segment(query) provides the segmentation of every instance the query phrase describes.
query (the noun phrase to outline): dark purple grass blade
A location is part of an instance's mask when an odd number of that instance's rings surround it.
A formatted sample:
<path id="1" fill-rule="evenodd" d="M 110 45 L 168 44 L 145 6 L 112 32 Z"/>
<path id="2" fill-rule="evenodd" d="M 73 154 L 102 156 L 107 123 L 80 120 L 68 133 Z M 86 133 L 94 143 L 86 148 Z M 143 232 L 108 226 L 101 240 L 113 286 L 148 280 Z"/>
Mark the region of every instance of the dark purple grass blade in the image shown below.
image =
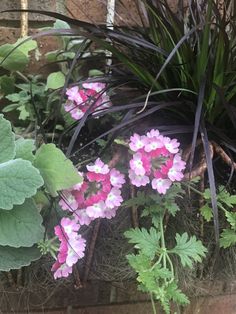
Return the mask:
<path id="1" fill-rule="evenodd" d="M 215 179 L 213 167 L 213 164 L 211 156 L 209 140 L 208 141 L 208 136 L 207 132 L 203 119 L 202 120 L 200 126 L 200 130 L 204 149 L 206 158 L 208 176 L 211 195 L 211 201 L 213 214 L 214 226 L 215 234 L 215 238 L 217 245 L 219 242 L 219 219 L 218 214 L 217 197 Z"/>
<path id="2" fill-rule="evenodd" d="M 200 120 L 201 120 L 202 110 L 204 99 L 205 93 L 206 77 L 204 77 L 201 82 L 197 103 L 197 107 L 196 109 L 194 126 L 193 137 L 191 147 L 191 151 L 189 165 L 189 173 L 191 173 L 193 165 L 194 156 L 196 147 L 197 138 L 199 130 Z"/>

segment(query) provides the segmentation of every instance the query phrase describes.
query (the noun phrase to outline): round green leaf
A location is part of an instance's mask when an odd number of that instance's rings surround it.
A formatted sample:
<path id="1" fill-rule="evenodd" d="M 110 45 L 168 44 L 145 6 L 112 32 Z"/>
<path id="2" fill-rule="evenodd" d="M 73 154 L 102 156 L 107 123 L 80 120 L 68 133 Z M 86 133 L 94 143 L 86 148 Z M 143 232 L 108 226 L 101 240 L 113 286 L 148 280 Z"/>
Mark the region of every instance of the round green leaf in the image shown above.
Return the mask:
<path id="1" fill-rule="evenodd" d="M 59 149 L 53 144 L 43 144 L 40 148 L 36 153 L 34 164 L 39 170 L 44 180 L 45 186 L 52 196 L 57 196 L 57 191 L 64 190 L 62 189 L 67 189 L 78 183 L 82 182 L 82 177 L 78 173 L 78 172 L 69 159 L 67 159 L 63 152 Z"/>
<path id="2" fill-rule="evenodd" d="M 11 123 L 7 120 L 4 118 L 2 114 L 0 114 L 0 163 L 5 162 L 14 158 L 15 156 L 15 141 L 14 143 L 15 136 L 13 132 L 12 133 Z"/>
<path id="3" fill-rule="evenodd" d="M 46 90 L 51 89 L 55 90 L 56 89 L 63 87 L 65 83 L 65 77 L 63 73 L 59 71 L 58 72 L 54 72 L 49 75 L 47 79 Z"/>
<path id="4" fill-rule="evenodd" d="M 29 59 L 23 52 L 18 49 L 15 49 L 14 51 L 14 45 L 9 44 L 5 44 L 5 45 L 0 46 L 0 66 L 1 66 L 7 70 L 12 71 L 22 71 L 28 63 Z M 5 58 L 6 56 L 6 60 Z"/>
<path id="5" fill-rule="evenodd" d="M 14 159 L 16 160 L 11 160 L 4 163 L 0 164 L 0 208 L 3 209 L 9 210 L 13 208 L 13 205 L 20 205 L 28 198 L 36 194 L 38 188 L 43 185 L 43 180 L 38 170 L 28 161 L 20 159 Z"/>
<path id="6" fill-rule="evenodd" d="M 42 218 L 38 211 L 37 207 L 32 199 L 28 199 L 21 205 L 16 206 L 10 211 L 0 210 L 0 245 L 4 246 L 19 247 L 30 247 L 36 243 L 43 239 L 44 231 L 42 224 Z"/>
<path id="7" fill-rule="evenodd" d="M 18 269 L 24 266 L 28 266 L 31 262 L 36 260 L 40 258 L 41 254 L 39 249 L 37 247 L 23 248 L 14 248 L 6 246 L 0 246 L 0 271 L 9 271 L 12 269 Z"/>

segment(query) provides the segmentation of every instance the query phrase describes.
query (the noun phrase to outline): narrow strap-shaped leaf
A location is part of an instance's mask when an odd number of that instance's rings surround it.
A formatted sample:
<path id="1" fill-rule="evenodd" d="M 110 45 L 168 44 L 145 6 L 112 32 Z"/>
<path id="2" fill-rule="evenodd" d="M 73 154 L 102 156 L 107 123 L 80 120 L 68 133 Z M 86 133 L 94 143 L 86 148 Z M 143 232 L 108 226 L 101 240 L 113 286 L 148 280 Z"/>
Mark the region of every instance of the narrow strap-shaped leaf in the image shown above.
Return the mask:
<path id="1" fill-rule="evenodd" d="M 192 169 L 194 156 L 196 145 L 198 132 L 201 118 L 203 103 L 204 103 L 205 89 L 206 82 L 206 78 L 205 76 L 202 80 L 199 91 L 199 93 L 197 102 L 197 106 L 195 116 L 194 129 L 192 142 L 191 147 L 191 151 L 189 165 L 189 172 L 190 174 Z"/>
<path id="2" fill-rule="evenodd" d="M 214 226 L 215 232 L 215 237 L 217 244 L 219 241 L 219 219 L 218 215 L 217 198 L 215 180 L 213 166 L 212 158 L 211 154 L 210 145 L 207 132 L 203 119 L 202 119 L 200 127 L 201 135 L 204 149 L 206 158 L 208 176 L 209 180 L 209 184 L 211 193 L 211 201 L 213 213 Z"/>

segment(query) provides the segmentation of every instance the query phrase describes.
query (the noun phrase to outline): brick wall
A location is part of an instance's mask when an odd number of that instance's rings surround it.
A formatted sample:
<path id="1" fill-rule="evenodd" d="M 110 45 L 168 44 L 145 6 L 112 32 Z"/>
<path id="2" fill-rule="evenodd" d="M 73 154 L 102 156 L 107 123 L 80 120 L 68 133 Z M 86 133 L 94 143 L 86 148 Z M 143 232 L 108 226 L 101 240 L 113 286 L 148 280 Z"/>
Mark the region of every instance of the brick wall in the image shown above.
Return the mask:
<path id="1" fill-rule="evenodd" d="M 94 23 L 105 23 L 106 19 L 106 10 L 107 0 L 28 0 L 29 9 L 52 11 L 60 13 L 82 20 Z M 14 43 L 20 35 L 20 13 L 11 13 L 0 13 L 0 45 L 7 43 Z M 137 14 L 137 9 L 135 5 L 135 0 L 122 0 L 122 4 L 119 0 L 116 0 L 116 9 L 115 20 L 116 24 L 133 24 L 138 23 Z M 28 17 L 29 25 L 29 35 L 30 35 L 36 32 L 38 28 L 52 25 L 55 19 L 49 17 L 44 15 L 30 13 Z M 47 51 L 56 49 L 56 40 L 52 38 L 44 38 L 40 40 L 41 52 L 43 54 Z M 20 9 L 20 0 L 0 0 L 0 10 Z M 31 71 L 35 72 L 38 69 L 33 65 Z"/>

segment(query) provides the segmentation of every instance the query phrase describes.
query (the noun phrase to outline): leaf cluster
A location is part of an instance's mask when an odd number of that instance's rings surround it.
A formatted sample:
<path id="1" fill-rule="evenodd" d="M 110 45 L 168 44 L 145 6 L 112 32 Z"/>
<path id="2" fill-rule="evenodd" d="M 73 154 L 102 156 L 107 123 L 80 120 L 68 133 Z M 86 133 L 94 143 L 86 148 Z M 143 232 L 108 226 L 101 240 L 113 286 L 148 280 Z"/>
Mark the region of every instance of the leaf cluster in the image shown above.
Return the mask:
<path id="1" fill-rule="evenodd" d="M 29 265 L 31 261 L 39 258 L 41 254 L 36 244 L 43 239 L 44 234 L 43 219 L 33 198 L 36 194 L 38 189 L 45 185 L 45 192 L 55 197 L 60 190 L 68 188 L 82 181 L 82 177 L 78 174 L 71 161 L 67 160 L 64 154 L 53 144 L 44 145 L 34 154 L 35 148 L 33 140 L 21 138 L 15 141 L 15 136 L 12 131 L 10 122 L 0 115 L 0 187 L 1 190 L 0 199 L 0 271 L 7 271 Z"/>

